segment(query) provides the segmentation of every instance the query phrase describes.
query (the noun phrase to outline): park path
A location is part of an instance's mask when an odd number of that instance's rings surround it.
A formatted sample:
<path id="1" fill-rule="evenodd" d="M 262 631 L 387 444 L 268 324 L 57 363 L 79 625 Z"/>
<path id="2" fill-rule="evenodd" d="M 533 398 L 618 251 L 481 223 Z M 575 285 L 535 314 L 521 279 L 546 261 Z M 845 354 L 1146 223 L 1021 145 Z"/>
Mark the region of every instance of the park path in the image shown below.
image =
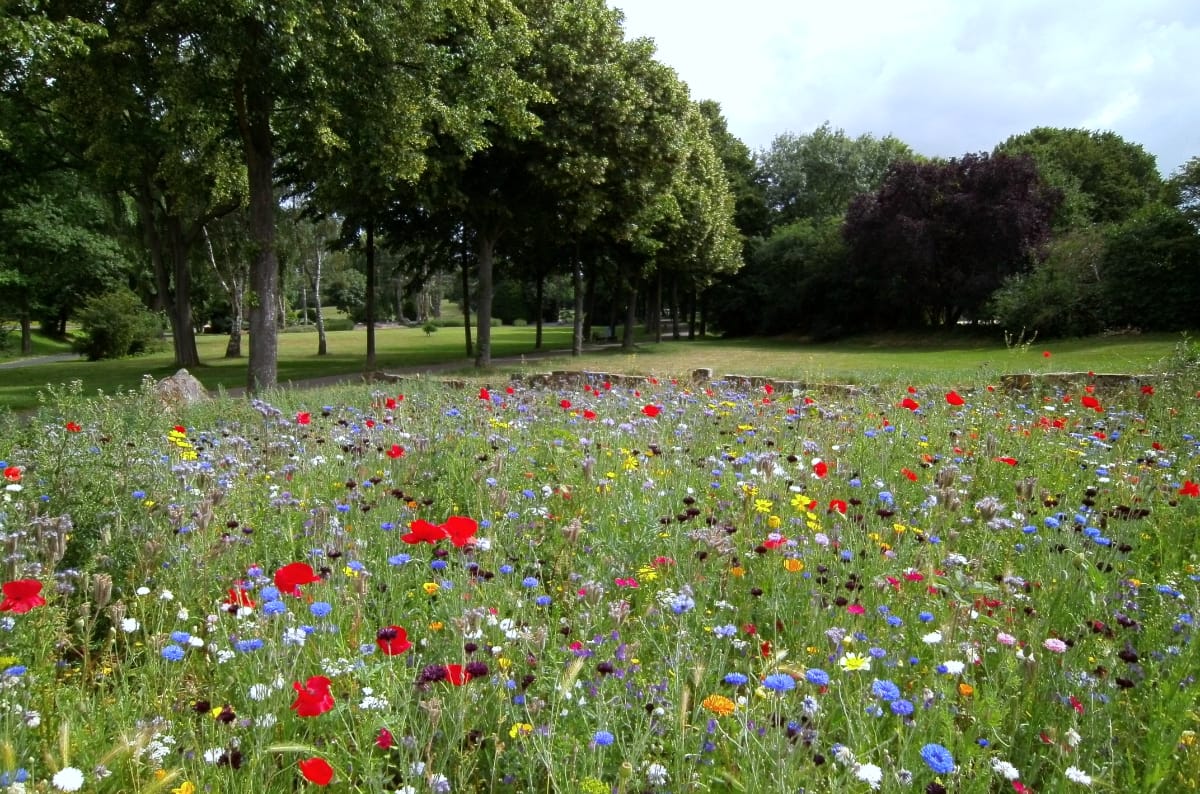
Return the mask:
<path id="1" fill-rule="evenodd" d="M 60 353 L 60 354 L 20 358 L 5 362 L 0 363 L 0 369 L 15 369 L 46 364 L 77 360 L 81 360 L 83 356 L 73 353 Z"/>

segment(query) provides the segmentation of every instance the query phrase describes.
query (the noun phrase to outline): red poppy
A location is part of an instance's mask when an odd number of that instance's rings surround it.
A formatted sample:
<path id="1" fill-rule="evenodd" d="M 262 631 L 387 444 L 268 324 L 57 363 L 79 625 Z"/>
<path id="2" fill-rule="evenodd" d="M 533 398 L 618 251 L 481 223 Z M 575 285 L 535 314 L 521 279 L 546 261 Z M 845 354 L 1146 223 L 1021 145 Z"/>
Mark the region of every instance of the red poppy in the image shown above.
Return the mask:
<path id="1" fill-rule="evenodd" d="M 570 400 L 562 399 L 559 404 L 561 408 L 565 410 L 570 409 L 572 404 Z"/>
<path id="2" fill-rule="evenodd" d="M 385 408 L 389 410 L 394 410 L 397 405 L 396 399 L 390 397 L 385 400 Z"/>
<path id="3" fill-rule="evenodd" d="M 430 543 L 436 543 L 448 536 L 444 528 L 423 519 L 417 519 L 410 523 L 410 531 L 401 537 L 402 541 L 409 544 L 415 544 L 423 542 Z"/>
<path id="4" fill-rule="evenodd" d="M 331 781 L 334 775 L 334 770 L 327 761 L 318 757 L 312 757 L 299 762 L 300 772 L 306 780 L 318 786 L 327 786 Z"/>
<path id="5" fill-rule="evenodd" d="M 953 390 L 945 394 L 945 399 L 948 404 L 952 406 L 960 406 L 964 405 L 965 401 L 963 397 L 959 395 L 956 391 Z"/>
<path id="6" fill-rule="evenodd" d="M 380 650 L 386 655 L 399 655 L 410 649 L 411 645 L 407 638 L 406 630 L 399 626 L 389 626 L 381 629 L 377 632 L 376 643 Z"/>
<path id="7" fill-rule="evenodd" d="M 803 401 L 805 405 L 812 405 L 816 402 L 814 398 L 808 397 L 806 396 Z"/>
<path id="8" fill-rule="evenodd" d="M 293 688 L 298 694 L 291 707 L 300 717 L 311 717 L 320 715 L 332 709 L 334 705 L 334 700 L 330 692 L 330 679 L 324 676 L 312 676 L 303 685 L 299 682 L 293 682 Z"/>
<path id="9" fill-rule="evenodd" d="M 22 477 L 22 469 L 17 466 L 7 466 L 4 470 L 4 478 L 6 481 L 15 483 L 20 481 Z"/>
<path id="10" fill-rule="evenodd" d="M 239 587 L 229 589 L 226 605 L 232 608 L 253 608 L 255 603 L 248 591 Z"/>
<path id="11" fill-rule="evenodd" d="M 380 728 L 375 741 L 376 746 L 384 750 L 388 750 L 395 745 L 395 741 L 393 735 L 387 728 Z"/>
<path id="12" fill-rule="evenodd" d="M 911 411 L 916 411 L 921 406 L 918 402 L 909 397 L 907 397 L 898 405 Z"/>
<path id="13" fill-rule="evenodd" d="M 775 391 L 773 385 L 769 384 L 764 384 L 764 390 L 767 395 L 772 395 Z"/>
<path id="14" fill-rule="evenodd" d="M 1081 405 L 1087 408 L 1095 410 L 1098 413 L 1102 413 L 1103 409 L 1097 398 L 1089 395 L 1081 398 Z"/>
<path id="15" fill-rule="evenodd" d="M 594 420 L 597 418 L 597 414 L 592 410 L 586 408 L 583 412 L 583 416 L 585 420 Z"/>
<path id="16" fill-rule="evenodd" d="M 829 512 L 836 512 L 845 515 L 848 508 L 846 501 L 838 499 L 830 500 L 829 507 Z"/>
<path id="17" fill-rule="evenodd" d="M 446 678 L 453 686 L 461 686 L 470 681 L 472 677 L 470 673 L 466 671 L 462 665 L 456 664 L 449 664 L 445 666 L 446 672 Z"/>
<path id="18" fill-rule="evenodd" d="M 995 461 L 1004 463 L 1009 466 L 1014 466 L 1018 465 L 1018 460 L 1012 457 L 1006 457 L 998 457 L 994 458 Z"/>
<path id="19" fill-rule="evenodd" d="M 310 412 L 298 412 L 296 415 L 296 423 L 302 425 L 306 425 L 310 424 L 311 420 L 311 416 Z"/>
<path id="20" fill-rule="evenodd" d="M 906 467 L 901 469 L 901 474 L 909 480 L 914 482 L 917 481 L 918 477 L 916 473 Z"/>
<path id="21" fill-rule="evenodd" d="M 762 544 L 765 549 L 775 549 L 787 543 L 787 538 L 783 536 L 780 536 L 775 539 L 769 538 Z"/>
<path id="22" fill-rule="evenodd" d="M 652 418 L 656 417 L 660 414 L 661 410 L 658 406 L 651 404 L 647 404 L 642 409 L 642 413 L 648 417 Z"/>
<path id="23" fill-rule="evenodd" d="M 491 398 L 489 390 L 486 388 L 480 388 L 478 399 L 486 401 L 490 401 Z"/>
<path id="24" fill-rule="evenodd" d="M 43 586 L 41 581 L 33 579 L 23 579 L 6 582 L 2 587 L 4 598 L 0 603 L 0 613 L 9 611 L 19 614 L 26 613 L 36 607 L 45 605 L 47 601 L 39 595 Z"/>
<path id="25" fill-rule="evenodd" d="M 911 385 L 907 387 L 907 392 L 910 394 L 916 394 L 917 392 L 917 388 Z"/>
<path id="26" fill-rule="evenodd" d="M 366 419 L 365 423 L 368 429 L 374 428 L 376 424 L 375 420 L 371 419 Z M 384 420 L 390 422 L 392 419 L 388 418 Z"/>
<path id="27" fill-rule="evenodd" d="M 815 476 L 819 478 L 824 478 L 828 471 L 828 465 L 823 461 L 817 458 L 812 465 L 812 470 Z"/>
<path id="28" fill-rule="evenodd" d="M 1048 351 L 1043 351 L 1043 353 L 1042 354 L 1044 358 L 1048 358 L 1051 357 L 1051 352 L 1047 350 Z"/>
<path id="29" fill-rule="evenodd" d="M 72 433 L 76 433 L 81 432 L 82 429 L 81 426 L 73 421 L 68 421 L 65 426 L 67 431 Z"/>
<path id="30" fill-rule="evenodd" d="M 605 381 L 603 384 L 603 388 L 607 391 L 612 389 L 612 385 L 610 381 Z"/>
<path id="31" fill-rule="evenodd" d="M 1142 394 L 1150 396 L 1155 393 L 1154 387 L 1149 384 L 1145 384 L 1141 386 L 1141 390 Z"/>
<path id="32" fill-rule="evenodd" d="M 310 565 L 302 562 L 294 562 L 286 565 L 277 570 L 274 576 L 274 583 L 281 592 L 297 597 L 301 596 L 300 586 L 321 581 L 319 576 L 315 573 Z"/>
<path id="33" fill-rule="evenodd" d="M 396 459 L 404 456 L 406 450 L 401 445 L 393 444 L 391 448 L 385 452 L 389 458 Z"/>
<path id="34" fill-rule="evenodd" d="M 1179 490 L 1179 494 L 1186 496 L 1196 497 L 1200 497 L 1200 484 L 1187 480 Z"/>
<path id="35" fill-rule="evenodd" d="M 442 526 L 455 546 L 460 548 L 468 544 L 478 530 L 478 523 L 472 518 L 461 516 L 450 516 Z"/>

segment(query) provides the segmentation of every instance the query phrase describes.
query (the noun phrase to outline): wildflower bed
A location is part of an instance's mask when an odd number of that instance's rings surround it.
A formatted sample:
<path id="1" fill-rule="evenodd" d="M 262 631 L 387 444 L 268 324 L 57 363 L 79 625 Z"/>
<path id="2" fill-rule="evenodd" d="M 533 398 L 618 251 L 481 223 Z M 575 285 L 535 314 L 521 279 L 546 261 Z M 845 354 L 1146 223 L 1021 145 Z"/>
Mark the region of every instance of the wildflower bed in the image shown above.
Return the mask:
<path id="1" fill-rule="evenodd" d="M 924 388 L 836 396 L 649 380 L 631 387 L 598 381 L 566 391 L 524 386 L 462 390 L 413 383 L 386 393 L 362 388 L 274 395 L 270 401 L 227 401 L 168 418 L 149 392 L 88 401 L 70 389 L 54 394 L 32 423 L 7 428 L 0 454 L 6 480 L 0 523 L 6 557 L 0 632 L 0 790 L 9 791 L 478 791 L 1064 791 L 1085 787 L 1142 791 L 1196 785 L 1200 772 L 1196 733 L 1196 531 L 1200 514 L 1196 395 L 1170 379 L 1109 395 L 1082 388 L 1026 395 Z"/>

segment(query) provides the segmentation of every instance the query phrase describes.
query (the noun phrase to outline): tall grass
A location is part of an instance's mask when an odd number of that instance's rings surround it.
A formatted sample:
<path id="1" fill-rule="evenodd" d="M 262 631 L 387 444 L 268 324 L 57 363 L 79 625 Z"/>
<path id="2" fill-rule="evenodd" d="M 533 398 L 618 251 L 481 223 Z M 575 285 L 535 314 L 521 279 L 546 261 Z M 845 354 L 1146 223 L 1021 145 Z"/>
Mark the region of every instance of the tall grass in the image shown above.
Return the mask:
<path id="1" fill-rule="evenodd" d="M 1195 614 L 1199 595 L 1194 530 L 1200 513 L 1195 372 L 1184 367 L 1138 388 L 1005 394 L 981 376 L 951 392 L 917 382 L 838 396 L 656 378 L 621 387 L 598 378 L 583 388 L 544 390 L 513 384 L 448 390 L 424 380 L 385 390 L 348 386 L 317 392 L 285 391 L 169 412 L 142 390 L 94 399 L 79 385 L 53 389 L 34 417 L 0 433 L 7 488 L 0 514 L 7 596 L 0 625 L 0 786 L 51 791 L 292 791 L 320 786 L 355 792 L 495 791 L 499 792 L 1172 790 L 1197 786 Z"/>

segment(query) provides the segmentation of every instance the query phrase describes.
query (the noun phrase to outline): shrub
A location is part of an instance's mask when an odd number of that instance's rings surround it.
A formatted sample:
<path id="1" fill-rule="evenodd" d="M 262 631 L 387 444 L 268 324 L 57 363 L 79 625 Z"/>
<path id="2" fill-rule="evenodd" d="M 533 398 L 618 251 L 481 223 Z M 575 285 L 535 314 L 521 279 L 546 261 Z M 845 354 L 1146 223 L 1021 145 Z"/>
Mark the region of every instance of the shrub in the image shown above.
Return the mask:
<path id="1" fill-rule="evenodd" d="M 76 351 L 93 360 L 119 358 L 149 351 L 157 346 L 162 328 L 160 319 L 146 308 L 131 290 L 117 289 L 95 296 L 87 300 L 77 316 L 81 329 L 73 345 Z"/>

